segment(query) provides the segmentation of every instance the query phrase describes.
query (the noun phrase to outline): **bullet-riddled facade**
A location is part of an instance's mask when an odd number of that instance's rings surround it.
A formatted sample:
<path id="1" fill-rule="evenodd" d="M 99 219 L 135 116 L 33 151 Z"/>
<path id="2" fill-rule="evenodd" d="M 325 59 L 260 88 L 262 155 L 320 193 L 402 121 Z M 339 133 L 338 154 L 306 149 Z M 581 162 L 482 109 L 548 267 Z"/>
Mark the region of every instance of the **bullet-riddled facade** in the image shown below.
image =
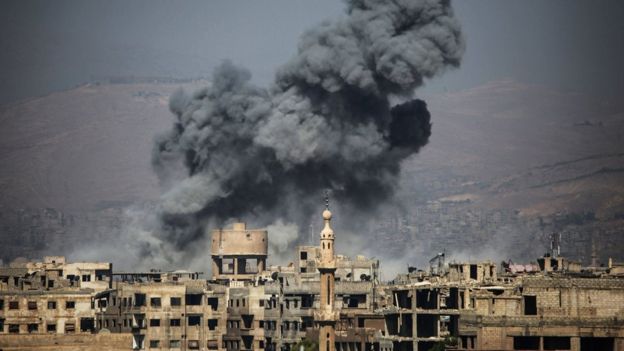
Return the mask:
<path id="1" fill-rule="evenodd" d="M 293 264 L 285 266 L 266 266 L 266 245 L 269 237 L 265 230 L 250 230 L 240 223 L 229 229 L 212 232 L 219 245 L 213 246 L 212 259 L 228 258 L 232 269 L 214 273 L 209 280 L 201 279 L 201 273 L 182 271 L 113 272 L 110 263 L 67 263 L 63 257 L 46 257 L 42 262 L 24 262 L 0 269 L 0 350 L 48 350 L 51 343 L 58 350 L 290 350 L 306 339 L 320 349 L 334 349 L 339 351 L 518 350 L 624 351 L 624 265 L 610 261 L 605 267 L 584 267 L 563 257 L 546 256 L 528 264 L 503 263 L 500 267 L 490 261 L 448 263 L 433 270 L 411 270 L 388 282 L 379 282 L 379 261 L 356 255 L 354 259 L 334 253 L 335 237 L 330 225 L 331 214 L 324 213 L 325 228 L 320 232 L 320 246 L 300 246 L 293 253 Z M 235 237 L 249 242 L 223 245 Z"/>

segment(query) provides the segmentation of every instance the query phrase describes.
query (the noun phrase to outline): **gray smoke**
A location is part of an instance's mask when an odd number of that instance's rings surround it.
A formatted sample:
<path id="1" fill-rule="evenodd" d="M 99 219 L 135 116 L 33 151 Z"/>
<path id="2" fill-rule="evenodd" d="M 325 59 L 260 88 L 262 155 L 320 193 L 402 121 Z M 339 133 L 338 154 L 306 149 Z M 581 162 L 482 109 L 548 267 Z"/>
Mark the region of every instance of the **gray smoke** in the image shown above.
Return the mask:
<path id="1" fill-rule="evenodd" d="M 170 108 L 176 118 L 172 131 L 156 140 L 152 163 L 166 188 L 160 206 L 161 236 L 178 249 L 185 249 L 204 236 L 205 228 L 235 217 L 256 220 L 257 225 L 265 225 L 280 217 L 305 229 L 312 209 L 318 207 L 323 189 L 332 189 L 332 197 L 356 210 L 368 211 L 392 196 L 400 169 L 401 161 L 418 152 L 427 142 L 431 132 L 430 115 L 424 102 L 413 98 L 414 89 L 449 66 L 458 66 L 464 50 L 464 41 L 448 0 L 348 0 L 346 16 L 335 22 L 325 22 L 303 34 L 296 56 L 278 70 L 273 86 L 266 90 L 249 84 L 251 73 L 229 62 L 225 62 L 215 70 L 211 86 L 191 94 L 179 91 L 170 98 Z M 170 177 L 182 166 L 185 171 L 184 177 L 172 183 Z M 391 107 L 390 99 L 405 102 Z"/>

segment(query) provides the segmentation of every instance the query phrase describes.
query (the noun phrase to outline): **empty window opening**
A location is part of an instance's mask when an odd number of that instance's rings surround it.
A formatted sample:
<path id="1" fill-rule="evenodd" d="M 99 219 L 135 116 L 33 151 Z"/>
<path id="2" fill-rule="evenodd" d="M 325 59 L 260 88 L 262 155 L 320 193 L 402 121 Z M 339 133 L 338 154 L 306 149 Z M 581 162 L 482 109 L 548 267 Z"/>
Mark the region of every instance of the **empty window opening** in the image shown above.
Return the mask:
<path id="1" fill-rule="evenodd" d="M 150 340 L 149 347 L 152 348 L 160 348 L 160 340 Z"/>
<path id="2" fill-rule="evenodd" d="M 75 301 L 66 301 L 65 308 L 68 309 L 74 309 L 75 307 Z"/>
<path id="3" fill-rule="evenodd" d="M 524 302 L 524 315 L 537 315 L 537 309 L 536 296 L 523 296 Z"/>
<path id="4" fill-rule="evenodd" d="M 9 308 L 10 310 L 14 310 L 19 309 L 19 302 L 17 301 L 9 301 Z"/>
<path id="5" fill-rule="evenodd" d="M 146 294 L 142 294 L 136 293 L 135 296 L 135 306 L 145 306 L 146 304 Z"/>
<path id="6" fill-rule="evenodd" d="M 159 297 L 153 297 L 151 298 L 150 299 L 150 306 L 155 307 L 161 307 L 161 298 Z"/>
<path id="7" fill-rule="evenodd" d="M 401 324 L 400 322 L 399 336 L 406 337 L 412 337 L 413 333 L 412 334 L 413 327 L 412 318 L 412 314 L 402 314 L 401 316 L 400 314 Z"/>
<path id="8" fill-rule="evenodd" d="M 253 324 L 254 316 L 252 315 L 242 315 L 243 327 L 245 329 L 251 329 Z"/>
<path id="9" fill-rule="evenodd" d="M 94 318 L 81 318 L 80 323 L 80 328 L 81 332 L 94 332 L 95 328 Z"/>
<path id="10" fill-rule="evenodd" d="M 170 305 L 173 306 L 181 306 L 181 298 L 179 297 L 171 297 L 170 300 Z"/>
<path id="11" fill-rule="evenodd" d="M 230 258 L 224 258 L 222 261 L 221 269 L 221 273 L 224 274 L 233 274 L 234 272 L 234 259 Z"/>
<path id="12" fill-rule="evenodd" d="M 47 324 L 46 329 L 47 333 L 56 333 L 56 324 Z"/>
<path id="13" fill-rule="evenodd" d="M 57 306 L 56 301 L 48 301 L 47 304 L 47 308 L 50 309 L 56 309 Z"/>
<path id="14" fill-rule="evenodd" d="M 417 337 L 434 337 L 438 336 L 438 316 L 434 315 L 422 314 L 418 314 L 416 319 L 417 321 Z"/>
<path id="15" fill-rule="evenodd" d="M 210 306 L 213 311 L 217 311 L 218 309 L 219 302 L 217 297 L 209 297 L 207 301 L 209 306 Z"/>
<path id="16" fill-rule="evenodd" d="M 314 297 L 313 295 L 305 294 L 306 295 L 301 295 L 301 308 L 312 308 L 313 306 Z"/>
<path id="17" fill-rule="evenodd" d="M 449 292 L 449 296 L 446 299 L 446 307 L 451 309 L 455 309 L 459 308 L 459 289 L 457 288 L 450 288 Z"/>
<path id="18" fill-rule="evenodd" d="M 160 325 L 160 319 L 150 319 L 149 326 L 152 327 L 159 327 Z"/>
<path id="19" fill-rule="evenodd" d="M 603 337 L 581 337 L 580 346 L 580 351 L 614 351 L 614 338 L 607 337 L 601 338 Z"/>
<path id="20" fill-rule="evenodd" d="M 170 326 L 174 327 L 178 327 L 181 326 L 181 320 L 179 319 L 170 319 Z"/>
<path id="21" fill-rule="evenodd" d="M 212 331 L 216 329 L 218 325 L 218 319 L 209 319 L 208 322 L 208 329 Z"/>
<path id="22" fill-rule="evenodd" d="M 394 298 L 394 305 L 400 308 L 409 309 L 413 308 L 412 307 L 412 302 L 411 295 L 408 290 L 398 290 L 400 291 L 395 291 Z"/>
<path id="23" fill-rule="evenodd" d="M 424 290 L 417 290 L 416 302 L 417 308 L 428 309 L 436 309 L 438 306 L 438 302 L 437 304 L 439 292 L 437 289 L 426 289 Z"/>
<path id="24" fill-rule="evenodd" d="M 356 295 L 345 295 L 343 298 L 343 304 L 347 306 L 345 307 L 352 308 L 366 308 L 366 295 L 364 294 L 358 294 Z"/>
<path id="25" fill-rule="evenodd" d="M 258 273 L 258 259 L 256 258 L 247 258 L 245 259 L 239 259 L 238 270 L 239 268 L 239 274 L 253 274 Z"/>
<path id="26" fill-rule="evenodd" d="M 203 295 L 201 294 L 186 294 L 185 299 L 186 305 L 202 305 L 202 299 Z"/>
<path id="27" fill-rule="evenodd" d="M 570 350 L 571 346 L 570 337 L 544 337 L 543 340 L 543 349 L 546 350 Z"/>
<path id="28" fill-rule="evenodd" d="M 470 278 L 476 280 L 477 278 L 477 265 L 470 265 Z"/>
<path id="29" fill-rule="evenodd" d="M 28 301 L 27 306 L 28 310 L 37 310 L 37 302 L 35 301 Z"/>
<path id="30" fill-rule="evenodd" d="M 513 340 L 513 346 L 514 350 L 539 350 L 540 342 L 540 337 L 526 336 L 516 336 Z"/>
<path id="31" fill-rule="evenodd" d="M 107 270 L 96 270 L 95 272 L 95 276 L 97 281 L 102 281 L 106 280 L 109 276 L 109 271 Z"/>
<path id="32" fill-rule="evenodd" d="M 39 328 L 39 325 L 35 323 L 32 323 L 27 325 L 27 332 L 30 333 L 37 333 Z"/>
<path id="33" fill-rule="evenodd" d="M 19 324 L 9 324 L 9 333 L 14 334 L 18 334 L 19 332 Z"/>
<path id="34" fill-rule="evenodd" d="M 306 251 L 301 251 L 300 254 L 300 259 L 303 260 L 307 260 L 308 255 Z"/>
<path id="35" fill-rule="evenodd" d="M 188 316 L 188 326 L 200 326 L 201 324 L 201 315 L 192 315 Z"/>

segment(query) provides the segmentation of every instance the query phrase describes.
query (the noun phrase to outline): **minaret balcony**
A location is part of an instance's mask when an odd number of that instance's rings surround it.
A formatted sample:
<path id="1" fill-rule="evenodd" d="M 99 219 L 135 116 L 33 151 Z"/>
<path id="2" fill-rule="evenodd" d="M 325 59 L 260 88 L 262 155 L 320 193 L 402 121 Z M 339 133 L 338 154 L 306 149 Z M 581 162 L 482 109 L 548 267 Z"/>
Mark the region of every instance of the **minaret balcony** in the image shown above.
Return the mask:
<path id="1" fill-rule="evenodd" d="M 332 261 L 327 261 L 319 260 L 317 264 L 317 269 L 319 269 L 319 271 L 324 271 L 322 270 L 329 271 L 335 271 L 336 269 L 337 268 L 335 259 L 330 260 Z"/>
<path id="2" fill-rule="evenodd" d="M 314 312 L 314 320 L 318 322 L 327 321 L 335 321 L 339 320 L 340 314 L 340 312 L 332 309 L 333 310 L 318 310 Z"/>

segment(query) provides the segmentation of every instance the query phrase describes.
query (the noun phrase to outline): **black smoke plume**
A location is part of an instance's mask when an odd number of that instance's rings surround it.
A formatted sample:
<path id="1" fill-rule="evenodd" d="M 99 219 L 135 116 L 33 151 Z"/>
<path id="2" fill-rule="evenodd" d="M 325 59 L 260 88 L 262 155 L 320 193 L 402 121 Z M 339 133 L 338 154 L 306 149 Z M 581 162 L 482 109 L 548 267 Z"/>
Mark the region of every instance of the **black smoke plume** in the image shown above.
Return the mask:
<path id="1" fill-rule="evenodd" d="M 449 66 L 458 66 L 464 50 L 464 41 L 448 0 L 348 0 L 346 16 L 338 21 L 325 22 L 303 34 L 296 55 L 278 70 L 274 83 L 268 90 L 249 84 L 249 71 L 226 61 L 214 71 L 211 86 L 191 94 L 180 91 L 171 97 L 170 108 L 176 118 L 173 130 L 157 140 L 154 150 L 153 164 L 162 181 L 169 188 L 163 194 L 160 209 L 163 231 L 159 234 L 178 249 L 184 249 L 203 236 L 207 223 L 219 223 L 230 218 L 260 217 L 259 224 L 266 224 L 278 217 L 304 226 L 313 205 L 317 206 L 323 189 L 329 188 L 338 202 L 365 212 L 393 195 L 402 160 L 416 153 L 426 144 L 431 133 L 430 115 L 424 101 L 413 98 L 414 89 Z M 173 183 L 169 179 L 181 163 L 185 172 L 183 179 Z M 393 107 L 390 99 L 404 102 Z"/>

